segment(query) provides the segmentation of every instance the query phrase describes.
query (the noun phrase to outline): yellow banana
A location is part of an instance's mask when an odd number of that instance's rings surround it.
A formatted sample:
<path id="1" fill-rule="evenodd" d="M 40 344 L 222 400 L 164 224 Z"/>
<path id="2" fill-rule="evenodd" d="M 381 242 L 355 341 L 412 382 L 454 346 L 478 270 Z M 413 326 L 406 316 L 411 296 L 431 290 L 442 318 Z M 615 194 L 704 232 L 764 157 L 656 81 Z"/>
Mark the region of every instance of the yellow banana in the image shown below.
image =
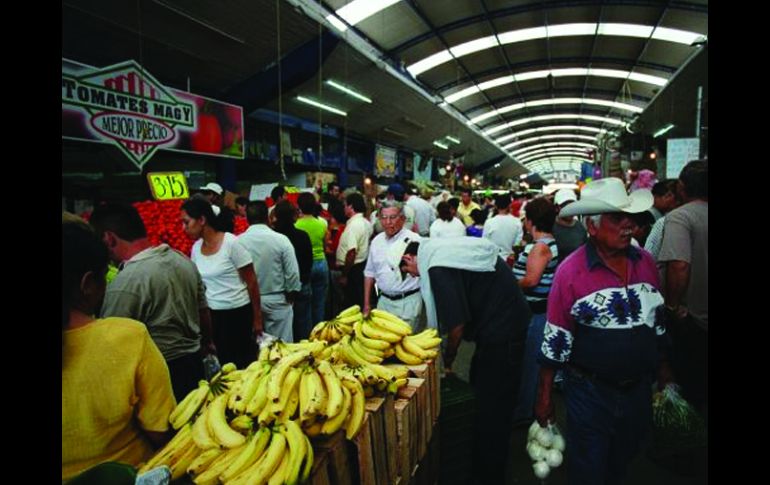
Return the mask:
<path id="1" fill-rule="evenodd" d="M 221 370 L 223 374 L 229 374 L 237 370 L 237 367 L 235 363 L 229 362 L 221 366 Z"/>
<path id="2" fill-rule="evenodd" d="M 363 314 L 360 312 L 343 317 L 338 317 L 333 321 L 342 325 L 350 326 L 360 319 L 363 319 Z"/>
<path id="3" fill-rule="evenodd" d="M 365 397 L 364 390 L 359 381 L 352 379 L 343 379 L 342 383 L 349 392 L 351 396 L 352 402 L 350 410 L 350 416 L 346 424 L 346 438 L 350 440 L 354 438 L 358 433 L 363 422 L 365 411 Z"/>
<path id="4" fill-rule="evenodd" d="M 418 345 L 425 350 L 433 349 L 439 346 L 442 340 L 441 338 L 437 337 L 426 337 L 419 339 L 415 337 L 411 341 Z"/>
<path id="5" fill-rule="evenodd" d="M 266 346 L 261 346 L 259 352 L 257 361 L 261 362 L 266 362 L 269 360 L 270 348 Z"/>
<path id="6" fill-rule="evenodd" d="M 306 453 L 306 442 L 304 434 L 298 424 L 294 421 L 288 420 L 285 424 L 281 431 L 284 435 L 287 441 L 289 452 L 287 453 L 289 460 L 283 481 L 288 484 L 293 485 L 297 483 L 301 472 L 301 466 Z"/>
<path id="7" fill-rule="evenodd" d="M 321 321 L 316 324 L 312 329 L 309 336 L 311 341 L 312 340 L 319 340 L 318 336 L 320 336 L 322 331 L 325 327 L 327 323 L 326 321 Z"/>
<path id="8" fill-rule="evenodd" d="M 224 453 L 224 450 L 216 448 L 203 451 L 187 466 L 186 473 L 193 478 L 205 471 L 215 459 Z"/>
<path id="9" fill-rule="evenodd" d="M 408 367 L 404 365 L 400 364 L 385 364 L 384 366 L 397 378 L 404 378 L 408 377 L 410 371 Z"/>
<path id="10" fill-rule="evenodd" d="M 288 471 L 288 465 L 290 461 L 290 457 L 289 453 L 285 453 L 281 459 L 280 463 L 278 467 L 269 478 L 266 485 L 282 485 L 286 483 L 286 475 Z"/>
<path id="11" fill-rule="evenodd" d="M 396 394 L 399 388 L 400 388 L 407 384 L 408 381 L 407 378 L 401 378 L 399 379 L 398 379 L 394 382 L 389 383 L 387 387 L 387 391 L 392 394 Z"/>
<path id="12" fill-rule="evenodd" d="M 253 464 L 262 454 L 265 450 L 270 439 L 270 432 L 269 428 L 260 428 L 257 432 L 253 434 L 241 453 L 235 459 L 219 476 L 219 480 L 225 483 L 229 481 Z"/>
<path id="13" fill-rule="evenodd" d="M 310 356 L 310 352 L 307 350 L 302 350 L 284 357 L 275 365 L 269 375 L 270 379 L 268 383 L 267 395 L 269 402 L 275 402 L 280 398 L 283 382 L 290 368 L 292 368 L 300 362 L 306 359 Z"/>
<path id="14" fill-rule="evenodd" d="M 291 367 L 288 371 L 287 375 L 283 382 L 281 392 L 278 400 L 270 402 L 268 404 L 272 416 L 277 418 L 283 416 L 283 413 L 290 399 L 291 395 L 299 381 L 301 374 L 299 369 Z"/>
<path id="15" fill-rule="evenodd" d="M 168 461 L 170 457 L 186 446 L 192 438 L 192 424 L 187 424 L 182 427 L 172 439 L 140 468 L 138 473 L 143 473 Z"/>
<path id="16" fill-rule="evenodd" d="M 234 429 L 244 433 L 248 433 L 252 429 L 253 425 L 253 417 L 246 415 L 237 415 L 234 419 L 230 421 L 230 427 Z"/>
<path id="17" fill-rule="evenodd" d="M 363 325 L 363 320 L 358 320 L 354 326 L 355 338 L 359 340 L 365 346 L 369 348 L 378 350 L 383 351 L 390 347 L 390 342 L 385 341 L 377 339 L 368 338 L 364 333 L 362 329 Z"/>
<path id="18" fill-rule="evenodd" d="M 399 342 L 394 348 L 396 357 L 401 361 L 407 364 L 412 365 L 418 365 L 423 363 L 422 359 L 406 351 Z"/>
<path id="19" fill-rule="evenodd" d="M 372 370 L 377 377 L 386 381 L 390 382 L 395 381 L 397 377 L 391 369 L 385 366 L 377 364 L 371 364 L 367 367 Z"/>
<path id="20" fill-rule="evenodd" d="M 209 429 L 208 420 L 208 414 L 211 407 L 206 407 L 196 420 L 192 427 L 192 436 L 196 446 L 202 450 L 207 450 L 213 448 L 219 448 L 219 443 L 214 440 Z"/>
<path id="21" fill-rule="evenodd" d="M 405 337 L 401 343 L 402 347 L 408 352 L 418 357 L 423 361 L 427 360 L 430 358 L 428 353 L 424 349 L 414 342 L 412 341 L 410 337 Z"/>
<path id="22" fill-rule="evenodd" d="M 390 320 L 385 319 L 381 317 L 370 316 L 370 323 L 377 328 L 386 331 L 396 334 L 402 337 L 406 336 L 411 334 L 411 327 L 407 330 L 398 324 Z"/>
<path id="23" fill-rule="evenodd" d="M 329 418 L 336 416 L 341 410 L 343 403 L 343 396 L 341 390 L 341 385 L 339 379 L 328 361 L 319 361 L 317 369 L 322 379 L 328 394 L 328 400 L 325 415 Z"/>
<path id="24" fill-rule="evenodd" d="M 194 397 L 199 393 L 200 386 L 192 390 L 181 400 L 170 414 L 169 417 L 169 423 L 173 423 L 175 421 L 179 414 L 183 412 L 188 405 L 192 402 Z"/>
<path id="25" fill-rule="evenodd" d="M 392 346 L 390 347 L 384 351 L 384 358 L 386 359 L 394 355 L 395 355 L 395 351 Z"/>
<path id="26" fill-rule="evenodd" d="M 246 439 L 243 435 L 231 428 L 226 420 L 225 411 L 227 399 L 227 395 L 224 394 L 217 397 L 211 404 L 208 409 L 207 418 L 208 426 L 214 439 L 222 446 L 230 449 L 239 447 L 245 443 Z"/>
<path id="27" fill-rule="evenodd" d="M 360 306 L 356 304 L 347 308 L 341 312 L 337 315 L 337 318 L 343 318 L 347 317 L 361 313 L 361 308 Z"/>
<path id="28" fill-rule="evenodd" d="M 192 396 L 190 400 L 187 402 L 186 407 L 179 412 L 173 419 L 170 416 L 170 423 L 174 429 L 178 429 L 191 420 L 194 415 L 201 407 L 204 403 L 209 392 L 208 382 L 202 380 L 201 383 L 197 389 L 191 392 Z"/>
<path id="29" fill-rule="evenodd" d="M 371 319 L 365 319 L 362 325 L 362 332 L 367 338 L 382 340 L 391 343 L 391 344 L 399 342 L 403 337 L 403 335 L 387 330 L 379 326 L 375 326 Z"/>
<path id="30" fill-rule="evenodd" d="M 300 381 L 299 372 L 298 372 L 296 381 L 289 392 L 289 395 L 285 406 L 282 411 L 280 418 L 281 422 L 282 421 L 293 419 L 296 413 L 299 406 L 299 389 Z"/>
<path id="31" fill-rule="evenodd" d="M 312 416 L 320 415 L 325 418 L 326 407 L 328 399 L 328 393 L 326 390 L 321 376 L 315 368 L 309 375 L 310 385 L 310 399 L 313 403 L 314 412 Z"/>
<path id="32" fill-rule="evenodd" d="M 350 337 L 346 336 L 340 343 L 338 350 L 342 360 L 352 366 L 360 366 L 368 364 L 368 362 L 350 347 Z"/>
<path id="33" fill-rule="evenodd" d="M 331 435 L 337 432 L 341 428 L 348 416 L 351 408 L 352 400 L 351 394 L 346 387 L 340 385 L 343 397 L 343 401 L 341 409 L 339 413 L 333 417 L 325 421 L 320 432 L 325 435 Z"/>
<path id="34" fill-rule="evenodd" d="M 383 361 L 382 353 L 379 351 L 366 348 L 361 346 L 355 338 L 351 338 L 349 342 L 350 347 L 362 358 L 368 362 L 377 364 Z"/>
<path id="35" fill-rule="evenodd" d="M 415 339 L 419 339 L 430 338 L 438 337 L 438 333 L 437 329 L 433 328 L 428 328 L 417 334 L 412 335 Z"/>
<path id="36" fill-rule="evenodd" d="M 372 309 L 370 316 L 378 322 L 384 321 L 392 323 L 393 328 L 400 328 L 401 332 L 395 332 L 404 335 L 412 335 L 412 329 L 410 325 L 397 316 L 386 311 L 378 309 Z"/>
<path id="37" fill-rule="evenodd" d="M 278 430 L 273 430 L 270 443 L 259 463 L 255 468 L 249 468 L 248 471 L 252 473 L 249 483 L 256 483 L 261 484 L 265 483 L 268 479 L 278 468 L 286 450 L 286 439 Z"/>
<path id="38" fill-rule="evenodd" d="M 188 467 L 200 454 L 201 450 L 195 446 L 195 444 L 191 442 L 184 454 L 180 455 L 178 459 L 173 461 L 168 465 L 171 470 L 172 475 L 171 480 L 177 480 L 185 474 Z"/>
<path id="39" fill-rule="evenodd" d="M 230 466 L 233 461 L 237 459 L 242 452 L 242 447 L 226 450 L 219 456 L 212 461 L 208 467 L 195 477 L 193 478 L 193 482 L 197 485 L 215 485 L 219 483 L 219 475 Z"/>
<path id="40" fill-rule="evenodd" d="M 267 403 L 267 386 L 269 378 L 269 373 L 261 377 L 254 395 L 246 406 L 245 412 L 250 416 L 254 417 L 258 416 Z"/>

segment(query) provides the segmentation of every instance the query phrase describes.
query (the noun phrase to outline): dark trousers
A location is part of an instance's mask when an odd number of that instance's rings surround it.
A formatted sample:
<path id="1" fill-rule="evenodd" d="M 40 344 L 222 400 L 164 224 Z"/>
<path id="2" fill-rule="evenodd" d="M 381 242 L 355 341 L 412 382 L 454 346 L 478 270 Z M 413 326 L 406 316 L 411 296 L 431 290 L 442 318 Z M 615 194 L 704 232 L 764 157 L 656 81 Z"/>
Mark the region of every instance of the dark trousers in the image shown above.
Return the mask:
<path id="1" fill-rule="evenodd" d="M 628 465 L 638 451 L 642 440 L 652 425 L 651 380 L 643 379 L 628 389 L 622 390 L 568 370 L 564 386 L 565 401 L 567 410 L 567 448 L 566 459 L 569 485 L 613 485 L 621 483 Z"/>
<path id="2" fill-rule="evenodd" d="M 667 330 L 672 341 L 671 358 L 671 365 L 675 381 L 682 387 L 682 395 L 697 409 L 702 412 L 708 400 L 708 332 L 698 325 L 691 316 L 668 325 Z"/>
<path id="3" fill-rule="evenodd" d="M 191 391 L 197 388 L 199 380 L 204 379 L 204 371 L 201 357 L 197 351 L 169 361 L 167 362 L 172 384 L 173 392 L 178 403 Z"/>
<path id="4" fill-rule="evenodd" d="M 238 369 L 243 369 L 256 359 L 256 346 L 253 334 L 253 311 L 250 304 L 235 309 L 223 310 L 211 310 L 211 315 L 213 330 L 213 337 L 217 350 L 218 358 L 221 364 L 231 362 L 235 363 Z"/>
<path id="5" fill-rule="evenodd" d="M 472 471 L 475 485 L 498 485 L 504 483 L 506 467 L 512 430 L 513 413 L 520 384 L 522 360 L 524 351 L 524 342 L 505 342 L 503 343 L 478 343 L 472 359 L 470 371 L 470 381 L 476 397 L 476 415 L 475 419 L 472 455 Z"/>
<path id="6" fill-rule="evenodd" d="M 364 269 L 367 261 L 363 261 L 352 266 L 348 274 L 347 285 L 344 289 L 344 309 L 353 305 L 363 306 L 364 276 Z"/>

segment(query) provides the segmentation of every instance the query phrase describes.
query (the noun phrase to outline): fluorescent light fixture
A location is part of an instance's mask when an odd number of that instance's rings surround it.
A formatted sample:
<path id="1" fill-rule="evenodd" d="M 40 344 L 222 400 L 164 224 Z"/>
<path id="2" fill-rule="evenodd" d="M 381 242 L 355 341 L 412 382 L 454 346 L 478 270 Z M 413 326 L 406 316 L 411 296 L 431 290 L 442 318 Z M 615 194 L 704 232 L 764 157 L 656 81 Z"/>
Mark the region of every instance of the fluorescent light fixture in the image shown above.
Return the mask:
<path id="1" fill-rule="evenodd" d="M 599 25 L 598 32 L 596 32 L 600 35 L 617 36 L 625 36 L 643 38 L 648 38 L 652 33 L 654 28 L 655 27 L 635 24 L 617 23 L 605 23 Z"/>
<path id="2" fill-rule="evenodd" d="M 669 124 L 667 125 L 656 132 L 654 133 L 653 137 L 656 138 L 666 133 L 675 127 L 675 125 L 673 124 Z"/>
<path id="3" fill-rule="evenodd" d="M 330 22 L 335 28 L 341 32 L 345 32 L 348 28 L 348 26 L 335 15 L 331 14 L 326 17 L 326 20 Z"/>
<path id="4" fill-rule="evenodd" d="M 451 142 L 455 143 L 456 144 L 460 144 L 461 142 L 460 140 L 454 137 L 447 135 L 445 138 Z"/>
<path id="5" fill-rule="evenodd" d="M 617 78 L 620 79 L 627 79 L 663 87 L 668 81 L 666 78 L 623 70 L 596 68 L 560 68 L 562 69 L 542 70 L 525 72 L 513 75 L 502 76 L 479 84 L 470 86 L 445 97 L 446 102 L 451 103 L 480 92 L 499 86 L 536 79 L 543 79 L 551 75 L 555 77 L 584 76 Z"/>
<path id="6" fill-rule="evenodd" d="M 363 101 L 367 103 L 372 103 L 371 99 L 356 91 L 349 87 L 336 82 L 336 81 L 330 79 L 325 82 L 329 85 L 353 97 Z"/>
<path id="7" fill-rule="evenodd" d="M 342 116 L 347 116 L 347 113 L 339 109 L 325 104 L 310 98 L 305 97 L 301 96 L 297 96 L 296 99 L 301 102 L 311 105 Z"/>
<path id="8" fill-rule="evenodd" d="M 449 147 L 448 145 L 444 144 L 439 141 L 433 141 L 433 145 L 443 149 L 448 149 Z"/>
<path id="9" fill-rule="evenodd" d="M 643 108 L 629 104 L 593 98 L 564 97 L 566 98 L 555 98 L 530 101 L 509 105 L 486 113 L 473 118 L 469 121 L 476 124 L 486 119 L 509 112 L 531 107 L 572 104 L 583 104 L 603 106 L 628 111 L 635 113 L 641 113 Z"/>
<path id="10" fill-rule="evenodd" d="M 590 115 L 585 115 L 574 113 L 569 114 L 565 114 L 543 115 L 515 120 L 496 126 L 483 132 L 484 135 L 490 135 L 510 127 L 541 121 L 568 119 L 579 119 L 611 124 L 621 126 L 625 126 L 628 124 L 620 119 Z"/>
<path id="11" fill-rule="evenodd" d="M 548 131 L 565 131 L 570 130 L 591 132 L 599 134 L 608 132 L 605 129 L 588 126 L 574 125 L 553 125 L 551 126 L 547 126 L 528 129 L 503 136 L 494 140 L 497 143 L 501 143 L 512 138 L 525 136 L 526 135 Z"/>
<path id="12" fill-rule="evenodd" d="M 459 57 L 495 47 L 499 44 L 502 45 L 553 37 L 600 35 L 645 38 L 650 38 L 689 45 L 704 34 L 639 24 L 607 23 L 598 24 L 592 23 L 571 23 L 521 29 L 502 33 L 497 36 L 490 36 L 474 39 L 434 54 L 407 67 L 408 70 L 414 77 L 439 65 Z"/>
<path id="13" fill-rule="evenodd" d="M 508 149 L 513 148 L 520 145 L 538 141 L 553 139 L 575 139 L 593 141 L 597 140 L 595 136 L 572 134 L 556 134 L 554 135 L 546 135 L 535 137 L 533 137 L 517 141 L 503 147 L 503 149 Z"/>
<path id="14" fill-rule="evenodd" d="M 335 11 L 335 14 L 346 21 L 349 25 L 355 25 L 360 22 L 386 8 L 400 1 L 401 0 L 354 0 L 343 7 Z M 325 17 L 340 30 L 344 32 L 348 28 L 343 23 L 336 19 L 334 15 L 330 15 Z"/>
<path id="15" fill-rule="evenodd" d="M 524 173 L 526 174 L 521 174 L 520 177 L 520 179 L 526 179 L 528 176 L 528 174 Z"/>
<path id="16" fill-rule="evenodd" d="M 578 150 L 550 149 L 545 149 L 525 155 L 525 156 L 515 157 L 517 162 L 521 163 L 525 163 L 545 157 L 554 157 L 558 156 L 563 157 L 579 157 L 585 159 L 589 158 L 588 157 L 585 151 Z"/>
<path id="17" fill-rule="evenodd" d="M 580 147 L 594 149 L 598 148 L 596 145 L 588 143 L 580 142 L 549 142 L 547 143 L 542 143 L 522 148 L 518 150 L 510 153 L 515 156 L 531 151 L 543 148 L 558 147 Z"/>
<path id="18" fill-rule="evenodd" d="M 470 41 L 451 48 L 450 49 L 451 54 L 456 57 L 460 57 L 482 50 L 497 46 L 498 42 L 495 35 L 490 36 Z"/>
<path id="19" fill-rule="evenodd" d="M 702 34 L 681 30 L 662 27 L 657 27 L 653 33 L 652 38 L 657 40 L 668 41 L 688 45 L 688 46 L 703 36 Z"/>

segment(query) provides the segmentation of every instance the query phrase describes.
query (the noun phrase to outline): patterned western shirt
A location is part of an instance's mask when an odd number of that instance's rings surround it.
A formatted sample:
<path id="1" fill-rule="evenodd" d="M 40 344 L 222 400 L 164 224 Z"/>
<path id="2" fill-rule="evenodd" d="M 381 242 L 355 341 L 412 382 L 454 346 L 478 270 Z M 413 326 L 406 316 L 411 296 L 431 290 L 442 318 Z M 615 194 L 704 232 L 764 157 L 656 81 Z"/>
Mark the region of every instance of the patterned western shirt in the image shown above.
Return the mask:
<path id="1" fill-rule="evenodd" d="M 557 269 L 548 301 L 547 320 L 540 357 L 541 363 L 556 367 L 569 363 L 611 381 L 619 381 L 641 378 L 654 372 L 658 362 L 658 353 L 665 341 L 663 321 L 664 300 L 658 289 L 659 281 L 655 262 L 649 253 L 634 247 L 628 247 L 628 274 L 626 283 L 600 259 L 590 239 L 586 244 L 572 253 Z"/>

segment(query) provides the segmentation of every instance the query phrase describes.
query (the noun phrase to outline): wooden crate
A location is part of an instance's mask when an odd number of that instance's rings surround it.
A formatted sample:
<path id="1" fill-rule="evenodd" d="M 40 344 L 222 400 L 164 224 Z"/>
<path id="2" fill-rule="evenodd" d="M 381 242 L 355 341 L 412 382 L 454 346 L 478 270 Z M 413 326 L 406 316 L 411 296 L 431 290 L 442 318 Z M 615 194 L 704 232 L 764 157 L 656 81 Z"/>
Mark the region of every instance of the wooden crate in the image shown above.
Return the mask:
<path id="1" fill-rule="evenodd" d="M 418 389 L 405 386 L 399 392 L 399 397 L 395 402 L 395 408 L 397 427 L 398 445 L 399 449 L 398 456 L 398 465 L 400 482 L 405 484 L 409 482 L 413 470 L 418 460 L 418 437 L 417 402 L 414 398 Z"/>
<path id="2" fill-rule="evenodd" d="M 336 485 L 353 485 L 358 483 L 357 476 L 355 469 L 356 464 L 352 455 L 350 447 L 345 437 L 344 430 L 341 430 L 329 437 L 321 437 L 315 438 L 313 442 L 314 450 L 318 450 L 319 454 L 326 455 L 327 463 L 327 475 L 330 483 Z"/>
<path id="3" fill-rule="evenodd" d="M 417 378 L 425 379 L 427 384 L 430 413 L 431 418 L 433 423 L 437 423 L 440 412 L 440 378 L 438 370 L 438 365 L 436 360 L 430 360 L 423 364 L 408 366 L 412 375 Z"/>
<path id="4" fill-rule="evenodd" d="M 428 405 L 428 391 L 425 379 L 415 378 L 408 378 L 407 385 L 402 387 L 398 393 L 398 398 L 413 401 L 412 405 L 414 408 L 411 412 L 414 420 L 411 424 L 411 440 L 415 441 L 415 453 L 414 458 L 415 462 L 420 460 L 426 451 L 430 433 L 432 432 L 433 424 Z"/>
<path id="5" fill-rule="evenodd" d="M 313 446 L 314 460 L 309 479 L 309 485 L 332 485 L 333 482 L 330 480 L 328 471 L 329 459 L 329 450 L 318 448 Z"/>

